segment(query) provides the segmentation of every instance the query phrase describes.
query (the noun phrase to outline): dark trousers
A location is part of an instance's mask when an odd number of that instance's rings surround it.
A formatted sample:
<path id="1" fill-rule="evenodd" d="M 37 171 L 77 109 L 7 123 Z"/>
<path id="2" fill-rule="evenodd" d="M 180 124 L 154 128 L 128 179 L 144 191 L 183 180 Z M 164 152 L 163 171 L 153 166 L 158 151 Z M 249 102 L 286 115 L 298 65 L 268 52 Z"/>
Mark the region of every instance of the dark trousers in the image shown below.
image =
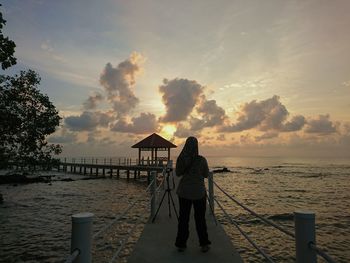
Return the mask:
<path id="1" fill-rule="evenodd" d="M 205 216 L 206 208 L 206 197 L 198 200 L 192 200 L 186 199 L 179 197 L 179 203 L 180 209 L 179 213 L 178 230 L 175 245 L 178 247 L 186 247 L 186 243 L 189 236 L 189 220 L 191 208 L 193 203 L 194 211 L 194 215 L 196 228 L 199 240 L 200 246 L 211 244 L 211 243 L 208 239 L 207 227 L 206 222 Z"/>

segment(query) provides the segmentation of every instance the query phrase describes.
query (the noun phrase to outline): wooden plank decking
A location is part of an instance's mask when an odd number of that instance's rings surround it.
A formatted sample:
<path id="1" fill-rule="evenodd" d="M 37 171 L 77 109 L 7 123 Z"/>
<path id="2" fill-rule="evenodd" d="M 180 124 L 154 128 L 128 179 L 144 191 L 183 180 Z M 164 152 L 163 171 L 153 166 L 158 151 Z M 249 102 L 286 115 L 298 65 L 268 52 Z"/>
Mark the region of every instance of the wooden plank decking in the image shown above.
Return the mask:
<path id="1" fill-rule="evenodd" d="M 131 255 L 128 259 L 128 263 L 161 263 L 165 262 L 170 263 L 192 263 L 199 262 L 203 263 L 210 262 L 218 262 L 223 263 L 227 262 L 234 263 L 243 262 L 237 251 L 219 223 L 216 225 L 213 217 L 210 213 L 209 207 L 207 205 L 207 221 L 209 238 L 212 243 L 211 248 L 208 252 L 204 253 L 200 251 L 193 215 L 193 208 L 190 223 L 190 236 L 187 245 L 187 249 L 183 252 L 178 252 L 174 245 L 177 229 L 177 220 L 173 209 L 171 210 L 172 216 L 170 219 L 168 215 L 168 201 L 167 194 L 154 223 L 150 220 L 145 226 L 143 231 Z M 173 190 L 172 195 L 175 202 L 177 211 L 178 211 L 178 202 L 175 190 Z M 159 198 L 163 197 L 161 192 Z"/>

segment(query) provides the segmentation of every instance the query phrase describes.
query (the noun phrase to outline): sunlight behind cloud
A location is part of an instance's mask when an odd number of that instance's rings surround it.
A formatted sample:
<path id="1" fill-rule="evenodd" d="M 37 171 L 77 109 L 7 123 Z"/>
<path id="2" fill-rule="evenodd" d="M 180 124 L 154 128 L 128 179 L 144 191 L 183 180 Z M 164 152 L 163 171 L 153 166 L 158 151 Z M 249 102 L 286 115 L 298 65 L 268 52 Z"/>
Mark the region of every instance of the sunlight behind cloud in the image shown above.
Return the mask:
<path id="1" fill-rule="evenodd" d="M 171 139 L 173 136 L 176 130 L 176 129 L 175 125 L 167 124 L 168 125 L 164 125 L 161 130 L 160 134 L 167 139 Z"/>

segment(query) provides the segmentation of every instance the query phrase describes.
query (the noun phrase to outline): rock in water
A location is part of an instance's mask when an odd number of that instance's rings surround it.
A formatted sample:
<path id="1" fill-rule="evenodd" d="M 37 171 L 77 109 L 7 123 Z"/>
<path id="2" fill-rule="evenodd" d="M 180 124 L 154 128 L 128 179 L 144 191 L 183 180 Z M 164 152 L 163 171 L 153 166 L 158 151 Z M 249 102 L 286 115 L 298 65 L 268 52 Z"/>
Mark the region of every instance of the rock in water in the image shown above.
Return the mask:
<path id="1" fill-rule="evenodd" d="M 231 172 L 228 168 L 224 167 L 220 169 L 216 169 L 211 172 L 215 173 L 227 173 Z"/>

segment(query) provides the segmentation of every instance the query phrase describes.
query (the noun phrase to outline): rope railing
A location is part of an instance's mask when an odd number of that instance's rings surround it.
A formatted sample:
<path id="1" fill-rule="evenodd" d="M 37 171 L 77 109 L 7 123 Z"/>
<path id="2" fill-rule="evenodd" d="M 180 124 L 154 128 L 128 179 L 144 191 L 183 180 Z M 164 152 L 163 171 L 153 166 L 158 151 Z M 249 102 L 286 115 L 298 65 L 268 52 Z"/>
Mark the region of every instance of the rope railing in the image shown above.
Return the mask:
<path id="1" fill-rule="evenodd" d="M 335 263 L 335 261 L 325 252 L 320 248 L 316 246 L 317 245 L 311 242 L 309 244 L 310 249 L 314 250 L 316 253 L 328 262 L 331 263 Z"/>
<path id="2" fill-rule="evenodd" d="M 274 262 L 259 246 L 249 237 L 247 233 L 245 233 L 235 221 L 231 218 L 226 211 L 215 197 L 214 200 L 218 205 L 225 215 L 229 220 L 239 231 L 247 240 L 268 262 L 274 263 Z"/>
<path id="3" fill-rule="evenodd" d="M 95 235 L 94 233 L 93 239 L 95 239 L 107 230 L 114 224 L 122 218 L 135 206 L 138 201 L 139 200 L 136 200 L 125 209 L 123 213 L 119 215 L 104 227 L 98 232 Z"/>
<path id="4" fill-rule="evenodd" d="M 97 238 L 99 236 L 107 230 L 114 224 L 126 215 L 140 200 L 142 198 L 140 197 L 129 205 L 124 211 L 109 223 L 93 236 L 93 239 Z M 155 179 L 153 179 L 149 184 L 145 190 L 145 192 L 148 192 L 151 186 L 154 182 Z M 151 197 L 152 198 L 153 194 Z"/>
<path id="5" fill-rule="evenodd" d="M 66 263 L 72 263 L 76 260 L 80 253 L 80 250 L 79 249 L 75 249 L 68 257 L 65 262 Z"/>
<path id="6" fill-rule="evenodd" d="M 103 234 L 113 225 L 119 220 L 125 216 L 142 198 L 142 196 L 140 196 L 127 207 L 122 213 L 117 216 L 99 231 L 93 235 L 91 235 L 92 229 L 92 219 L 94 215 L 90 213 L 84 213 L 76 214 L 72 216 L 72 249 L 73 251 L 66 259 L 65 263 L 71 263 L 78 259 L 79 260 L 83 260 L 82 262 L 91 262 L 91 248 L 92 240 L 95 239 Z M 120 253 L 124 247 L 127 241 L 130 237 L 137 226 L 141 221 L 144 218 L 140 216 L 134 226 L 128 231 L 128 235 L 120 241 L 120 245 L 118 249 L 113 256 L 110 262 L 114 262 L 118 258 Z M 153 174 L 153 178 L 144 191 L 148 193 L 152 186 L 153 186 L 155 190 L 156 181 L 156 177 L 154 172 Z M 150 198 L 153 199 L 157 192 L 153 190 Z M 157 188 L 159 191 L 161 183 Z"/>
<path id="7" fill-rule="evenodd" d="M 295 220 L 295 234 L 285 229 L 271 221 L 261 216 L 246 206 L 230 195 L 222 188 L 215 182 L 213 180 L 213 184 L 225 195 L 231 200 L 244 209 L 267 224 L 277 229 L 296 240 L 296 243 L 305 241 L 304 233 L 300 233 L 300 222 L 296 222 L 305 217 L 312 220 L 308 223 L 313 222 L 309 227 L 315 228 L 314 224 L 314 214 L 306 212 L 306 214 L 302 213 L 300 218 L 300 212 L 294 212 Z M 305 243 L 307 247 L 315 253 L 313 259 L 313 256 L 309 254 L 305 257 L 310 258 L 310 262 L 316 262 L 316 255 L 320 256 L 329 263 L 335 263 L 335 261 L 324 251 L 321 248 L 317 247 L 313 241 Z M 214 196 L 213 200 L 217 203 L 220 208 L 229 219 L 231 223 L 235 225 L 240 232 L 269 262 L 274 262 L 270 259 L 266 258 L 267 255 L 253 242 L 245 232 L 241 229 L 236 221 L 231 218 L 219 202 Z M 306 260 L 298 261 L 298 253 L 305 253 L 298 250 L 298 246 L 296 247 L 297 253 L 297 262 L 303 262 Z"/>
<path id="8" fill-rule="evenodd" d="M 128 230 L 127 236 L 124 237 L 120 242 L 120 246 L 112 257 L 110 261 L 110 263 L 113 263 L 118 258 L 120 253 L 123 249 L 125 247 L 126 243 L 133 233 L 136 228 L 139 224 L 144 218 L 143 217 L 139 217 L 139 218 L 132 228 Z M 154 191 L 150 197 L 150 199 L 154 198 L 154 196 L 155 196 L 162 185 L 164 181 L 164 172 L 163 175 L 163 179 L 157 188 L 156 191 Z M 153 178 L 145 190 L 145 192 L 148 192 L 156 181 L 156 178 Z M 136 200 L 135 203 L 137 202 Z"/>
<path id="9" fill-rule="evenodd" d="M 261 216 L 240 202 L 230 195 L 224 190 L 214 181 L 215 186 L 230 199 L 235 202 L 235 203 L 261 220 L 265 223 L 269 225 L 274 227 L 287 235 L 293 238 L 295 237 L 294 233 L 290 232 L 291 231 L 286 230 L 280 226 L 269 220 Z"/>
<path id="10" fill-rule="evenodd" d="M 140 217 L 131 229 L 127 232 L 127 236 L 126 236 L 120 241 L 120 245 L 118 249 L 112 257 L 110 261 L 108 262 L 112 263 L 115 262 L 116 259 L 119 258 L 119 255 L 121 251 L 122 251 L 126 244 L 128 240 L 131 236 L 135 230 L 136 228 L 142 220 L 143 219 L 145 218 L 141 217 Z"/>

